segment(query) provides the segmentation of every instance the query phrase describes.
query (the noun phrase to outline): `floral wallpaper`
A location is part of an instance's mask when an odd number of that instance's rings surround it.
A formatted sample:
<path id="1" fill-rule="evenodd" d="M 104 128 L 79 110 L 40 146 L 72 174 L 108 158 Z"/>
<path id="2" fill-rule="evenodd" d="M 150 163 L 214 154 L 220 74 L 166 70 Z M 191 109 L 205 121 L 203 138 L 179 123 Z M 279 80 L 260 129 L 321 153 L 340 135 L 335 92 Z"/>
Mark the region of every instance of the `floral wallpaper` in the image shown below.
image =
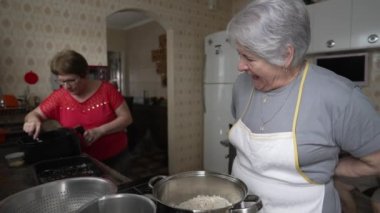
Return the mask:
<path id="1" fill-rule="evenodd" d="M 182 171 L 202 169 L 203 159 L 203 94 L 202 85 L 204 57 L 203 48 L 203 40 L 206 35 L 224 29 L 234 9 L 232 2 L 245 2 L 228 0 L 219 1 L 216 8 L 212 10 L 208 9 L 207 0 L 32 0 L 0 0 L 0 86 L 3 93 L 12 94 L 19 96 L 29 93 L 43 99 L 52 91 L 50 73 L 48 67 L 49 61 L 56 52 L 66 48 L 72 48 L 83 54 L 91 65 L 107 65 L 107 58 L 106 17 L 114 12 L 127 9 L 142 10 L 163 26 L 168 36 L 168 97 L 169 152 L 169 172 L 174 173 Z M 40 77 L 35 85 L 27 85 L 24 81 L 24 74 L 32 70 Z"/>

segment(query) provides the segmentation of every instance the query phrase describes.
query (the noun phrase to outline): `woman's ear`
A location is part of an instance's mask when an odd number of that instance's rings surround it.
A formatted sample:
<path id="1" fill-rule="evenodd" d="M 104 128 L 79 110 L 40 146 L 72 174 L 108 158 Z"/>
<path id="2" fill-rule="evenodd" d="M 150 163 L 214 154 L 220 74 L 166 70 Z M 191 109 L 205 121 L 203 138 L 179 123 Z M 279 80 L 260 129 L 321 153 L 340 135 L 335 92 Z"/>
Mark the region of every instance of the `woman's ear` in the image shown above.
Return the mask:
<path id="1" fill-rule="evenodd" d="M 286 53 L 285 54 L 284 67 L 288 69 L 289 67 L 290 69 L 290 66 L 293 60 L 294 56 L 294 54 L 295 50 L 293 46 L 289 44 L 290 45 L 287 45 Z"/>

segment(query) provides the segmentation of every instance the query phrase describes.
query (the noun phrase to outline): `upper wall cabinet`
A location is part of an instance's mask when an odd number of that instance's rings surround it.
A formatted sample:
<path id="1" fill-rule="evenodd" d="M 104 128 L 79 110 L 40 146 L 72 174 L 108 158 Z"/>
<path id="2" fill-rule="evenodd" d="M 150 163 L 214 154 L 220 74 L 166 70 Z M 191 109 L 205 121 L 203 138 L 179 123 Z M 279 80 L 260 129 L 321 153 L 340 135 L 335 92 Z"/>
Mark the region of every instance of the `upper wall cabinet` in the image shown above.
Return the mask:
<path id="1" fill-rule="evenodd" d="M 380 35 L 380 15 L 377 11 L 380 7 L 380 0 L 329 0 L 307 6 L 310 15 L 311 29 L 311 42 L 308 53 L 310 54 L 346 50 L 352 50 L 357 49 L 379 47 L 380 45 L 379 37 Z"/>
<path id="2" fill-rule="evenodd" d="M 351 0 L 330 0 L 314 4 L 308 5 L 308 9 L 310 18 L 311 30 L 311 41 L 308 53 L 310 54 L 315 53 L 333 51 L 337 51 L 341 50 L 348 49 L 350 45 L 350 35 L 351 25 L 350 21 L 351 15 Z"/>
<path id="3" fill-rule="evenodd" d="M 356 49 L 359 48 L 365 48 L 380 47 L 380 11 L 379 13 L 380 5 L 380 0 L 352 0 L 353 13 L 352 16 L 352 24 L 351 43 L 351 47 Z"/>

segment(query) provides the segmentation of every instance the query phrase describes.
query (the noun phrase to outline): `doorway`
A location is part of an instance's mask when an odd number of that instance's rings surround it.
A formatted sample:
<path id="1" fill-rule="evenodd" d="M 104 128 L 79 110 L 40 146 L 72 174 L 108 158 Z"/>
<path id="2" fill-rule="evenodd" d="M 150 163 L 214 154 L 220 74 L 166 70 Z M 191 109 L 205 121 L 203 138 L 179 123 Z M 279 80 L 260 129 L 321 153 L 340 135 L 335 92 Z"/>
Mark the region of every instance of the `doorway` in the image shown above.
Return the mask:
<path id="1" fill-rule="evenodd" d="M 129 155 L 126 163 L 122 163 L 126 167 L 119 172 L 133 180 L 159 175 L 164 175 L 168 174 L 168 139 L 167 102 L 166 73 L 166 34 L 165 30 L 162 26 L 147 15 L 144 11 L 136 10 L 121 10 L 112 14 L 107 17 L 107 45 L 110 71 L 121 92 L 126 99 L 128 105 L 131 111 L 134 121 L 127 129 L 129 145 Z M 112 61 L 117 64 L 111 64 Z"/>

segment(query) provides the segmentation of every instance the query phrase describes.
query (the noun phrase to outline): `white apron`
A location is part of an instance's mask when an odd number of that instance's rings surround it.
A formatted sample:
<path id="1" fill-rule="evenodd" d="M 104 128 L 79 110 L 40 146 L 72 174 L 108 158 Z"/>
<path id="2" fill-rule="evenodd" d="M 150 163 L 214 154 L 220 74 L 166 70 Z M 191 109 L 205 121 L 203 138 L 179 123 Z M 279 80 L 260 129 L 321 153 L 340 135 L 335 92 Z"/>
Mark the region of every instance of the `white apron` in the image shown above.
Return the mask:
<path id="1" fill-rule="evenodd" d="M 232 175 L 240 179 L 247 185 L 249 192 L 259 196 L 263 203 L 263 209 L 259 212 L 268 213 L 318 213 L 322 212 L 325 186 L 316 184 L 302 173 L 299 166 L 295 131 L 297 124 L 297 120 L 300 102 L 302 96 L 303 86 L 308 70 L 310 64 L 307 64 L 303 73 L 299 89 L 297 102 L 293 120 L 292 132 L 267 133 L 263 134 L 252 133 L 248 127 L 241 121 L 249 106 L 253 95 L 252 94 L 246 108 L 237 122 L 234 124 L 229 133 L 229 139 L 237 150 L 237 155 L 234 161 L 232 171 Z"/>

